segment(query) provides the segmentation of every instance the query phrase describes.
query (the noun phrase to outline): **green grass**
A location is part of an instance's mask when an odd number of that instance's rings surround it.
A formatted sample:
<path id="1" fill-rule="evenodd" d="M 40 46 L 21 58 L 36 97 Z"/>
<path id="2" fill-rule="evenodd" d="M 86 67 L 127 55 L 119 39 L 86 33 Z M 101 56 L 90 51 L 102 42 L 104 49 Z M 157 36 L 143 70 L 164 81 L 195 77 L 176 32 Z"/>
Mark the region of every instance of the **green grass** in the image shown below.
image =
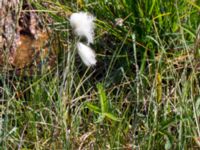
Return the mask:
<path id="1" fill-rule="evenodd" d="M 50 71 L 34 77 L 9 77 L 8 73 L 1 74 L 0 79 L 2 86 L 1 116 L 0 121 L 1 149 L 20 149 L 24 150 L 35 149 L 142 149 L 182 149 L 198 149 L 200 145 L 200 125 L 199 121 L 200 113 L 200 96 L 198 58 L 194 58 L 195 51 L 199 49 L 196 45 L 196 31 L 200 21 L 200 1 L 178 0 L 165 1 L 159 0 L 150 0 L 146 1 L 140 0 L 81 0 L 71 2 L 67 0 L 45 0 L 49 8 L 44 7 L 41 1 L 33 2 L 40 15 L 46 14 L 53 19 L 53 24 L 48 24 L 59 43 L 58 48 L 59 54 L 58 65 Z M 78 11 L 88 11 L 96 16 L 96 35 L 95 42 L 92 47 L 97 53 L 98 63 L 96 67 L 88 69 L 82 63 L 76 53 L 75 38 L 71 31 L 67 14 Z M 117 26 L 115 22 L 117 18 L 125 19 L 122 26 Z M 21 97 L 16 96 L 19 92 L 23 93 Z"/>

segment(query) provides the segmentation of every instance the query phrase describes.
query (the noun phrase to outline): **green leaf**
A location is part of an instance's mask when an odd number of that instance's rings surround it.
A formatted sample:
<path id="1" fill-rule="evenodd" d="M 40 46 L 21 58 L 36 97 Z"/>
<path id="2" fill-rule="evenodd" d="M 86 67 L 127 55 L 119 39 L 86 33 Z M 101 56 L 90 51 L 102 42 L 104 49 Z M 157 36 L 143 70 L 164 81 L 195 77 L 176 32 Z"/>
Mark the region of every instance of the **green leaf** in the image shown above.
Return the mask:
<path id="1" fill-rule="evenodd" d="M 153 0 L 151 3 L 152 3 L 151 7 L 149 11 L 149 15 L 151 15 L 155 5 L 156 1 L 157 0 Z"/>
<path id="2" fill-rule="evenodd" d="M 97 87 L 100 100 L 101 106 L 101 112 L 103 113 L 108 112 L 108 102 L 105 91 L 102 84 L 100 83 L 96 85 L 98 86 Z"/>
<path id="3" fill-rule="evenodd" d="M 117 117 L 110 113 L 103 113 L 103 116 L 105 116 L 109 119 L 113 120 L 114 121 L 119 121 L 120 123 L 121 119 Z"/>
<path id="4" fill-rule="evenodd" d="M 101 113 L 101 109 L 98 107 L 89 103 L 86 103 L 87 108 L 88 108 L 92 111 L 96 113 Z"/>

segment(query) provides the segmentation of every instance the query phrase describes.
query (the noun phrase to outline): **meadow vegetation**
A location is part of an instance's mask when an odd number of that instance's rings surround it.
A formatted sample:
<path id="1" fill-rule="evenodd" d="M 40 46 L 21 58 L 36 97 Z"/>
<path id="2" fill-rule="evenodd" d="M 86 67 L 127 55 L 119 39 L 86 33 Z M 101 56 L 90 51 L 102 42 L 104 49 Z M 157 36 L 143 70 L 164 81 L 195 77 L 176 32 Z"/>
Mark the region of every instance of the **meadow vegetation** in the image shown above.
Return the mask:
<path id="1" fill-rule="evenodd" d="M 4 72 L 0 76 L 2 94 L 0 126 L 1 149 L 20 149 L 24 150 L 35 149 L 39 150 L 48 149 L 138 149 L 146 150 L 165 149 L 198 149 L 200 145 L 200 91 L 199 82 L 200 64 L 199 60 L 200 54 L 198 27 L 200 23 L 200 0 L 172 0 L 168 1 L 158 0 L 75 0 L 39 0 L 30 2 L 38 13 L 51 21 L 45 24 L 52 32 L 52 41 L 56 41 L 56 50 L 58 54 L 57 65 L 51 69 L 39 75 L 28 77 L 15 76 Z M 97 52 L 97 62 L 96 66 L 88 68 L 81 61 L 77 53 L 76 43 L 78 39 L 73 34 L 69 21 L 70 13 L 79 11 L 89 12 L 96 17 L 95 40 L 91 47 Z"/>

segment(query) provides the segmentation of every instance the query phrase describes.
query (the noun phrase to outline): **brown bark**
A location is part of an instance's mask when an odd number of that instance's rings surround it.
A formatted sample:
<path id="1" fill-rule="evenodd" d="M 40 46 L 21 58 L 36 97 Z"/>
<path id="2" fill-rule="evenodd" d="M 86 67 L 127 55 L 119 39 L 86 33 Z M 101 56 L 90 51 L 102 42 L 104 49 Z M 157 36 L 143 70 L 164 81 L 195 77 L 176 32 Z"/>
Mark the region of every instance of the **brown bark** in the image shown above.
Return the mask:
<path id="1" fill-rule="evenodd" d="M 12 55 L 15 53 L 17 45 L 19 41 L 19 33 L 17 30 L 18 23 L 17 21 L 19 10 L 19 0 L 1 0 L 0 3 L 0 52 L 1 54 L 0 63 L 12 61 Z"/>
<path id="2" fill-rule="evenodd" d="M 31 69 L 37 70 L 38 66 L 42 60 L 44 62 L 45 59 L 49 59 L 48 56 L 51 52 L 50 53 L 48 46 L 47 48 L 48 43 L 49 35 L 41 23 L 38 14 L 34 10 L 30 4 L 25 0 L 21 1 L 22 5 L 20 4 L 19 0 L 0 0 L 0 66 L 3 66 L 4 70 L 9 70 L 18 69 L 22 70 L 26 69 L 33 70 Z"/>

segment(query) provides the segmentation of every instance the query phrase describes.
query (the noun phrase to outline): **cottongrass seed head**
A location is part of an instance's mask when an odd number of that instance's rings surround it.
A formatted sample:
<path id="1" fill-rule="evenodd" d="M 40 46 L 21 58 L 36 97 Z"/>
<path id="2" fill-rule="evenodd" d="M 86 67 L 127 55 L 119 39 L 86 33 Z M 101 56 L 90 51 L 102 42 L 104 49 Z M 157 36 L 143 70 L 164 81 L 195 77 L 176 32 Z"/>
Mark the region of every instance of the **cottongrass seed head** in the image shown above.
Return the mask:
<path id="1" fill-rule="evenodd" d="M 70 23 L 71 25 L 74 29 L 75 34 L 80 37 L 86 37 L 88 44 L 93 43 L 94 39 L 94 30 L 95 26 L 94 22 L 95 18 L 94 16 L 85 12 L 80 12 L 76 13 L 73 13 L 70 17 Z"/>
<path id="2" fill-rule="evenodd" d="M 84 44 L 80 42 L 77 43 L 78 53 L 82 60 L 85 65 L 89 67 L 95 65 L 97 61 L 96 60 L 96 55 L 95 53 L 91 48 Z"/>

